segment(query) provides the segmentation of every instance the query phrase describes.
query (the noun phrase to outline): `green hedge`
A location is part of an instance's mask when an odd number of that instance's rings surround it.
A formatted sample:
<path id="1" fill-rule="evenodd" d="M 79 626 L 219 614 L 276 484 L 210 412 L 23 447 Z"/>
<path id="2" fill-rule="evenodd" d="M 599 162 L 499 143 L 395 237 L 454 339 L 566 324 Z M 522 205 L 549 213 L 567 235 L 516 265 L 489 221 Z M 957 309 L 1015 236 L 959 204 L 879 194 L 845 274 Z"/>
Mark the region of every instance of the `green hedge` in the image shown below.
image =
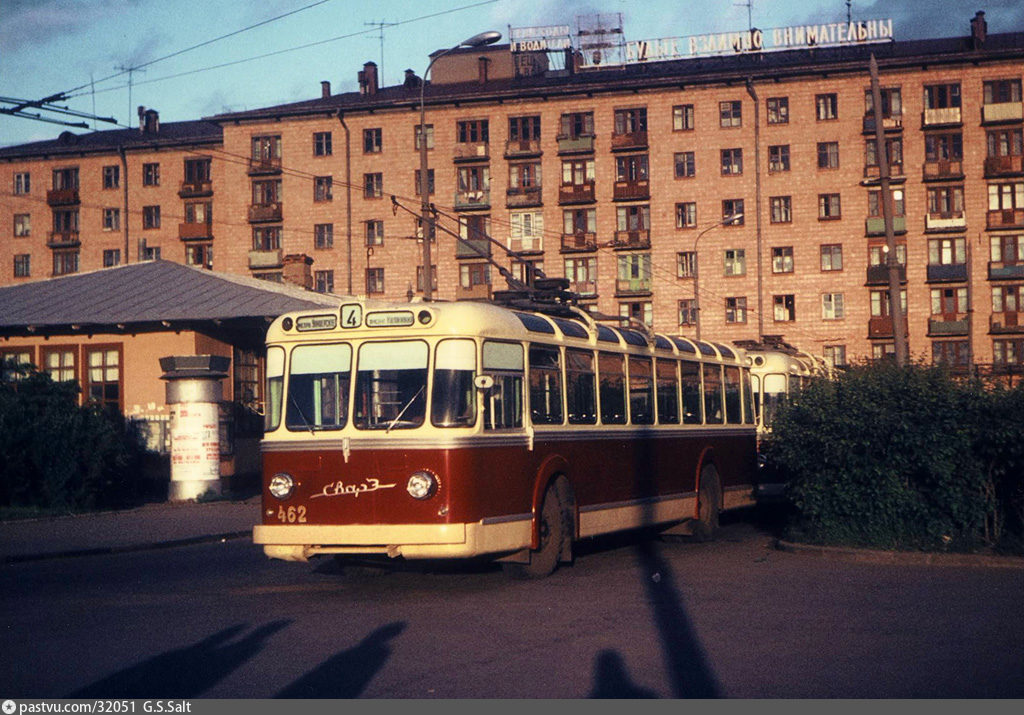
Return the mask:
<path id="1" fill-rule="evenodd" d="M 795 512 L 789 537 L 818 543 L 902 549 L 972 550 L 982 546 L 1020 549 L 1024 516 L 1024 389 L 991 388 L 977 381 L 953 378 L 943 368 L 915 365 L 902 368 L 888 362 L 851 368 L 833 381 L 814 382 L 779 412 L 766 453 L 772 465 L 783 473 Z"/>
<path id="2" fill-rule="evenodd" d="M 71 511 L 122 506 L 133 500 L 138 466 L 145 450 L 138 432 L 118 413 L 93 407 L 80 407 L 77 402 L 79 388 L 75 382 L 55 383 L 45 374 L 25 369 L 20 380 L 0 383 L 0 507 L 33 507 L 52 510 Z"/>

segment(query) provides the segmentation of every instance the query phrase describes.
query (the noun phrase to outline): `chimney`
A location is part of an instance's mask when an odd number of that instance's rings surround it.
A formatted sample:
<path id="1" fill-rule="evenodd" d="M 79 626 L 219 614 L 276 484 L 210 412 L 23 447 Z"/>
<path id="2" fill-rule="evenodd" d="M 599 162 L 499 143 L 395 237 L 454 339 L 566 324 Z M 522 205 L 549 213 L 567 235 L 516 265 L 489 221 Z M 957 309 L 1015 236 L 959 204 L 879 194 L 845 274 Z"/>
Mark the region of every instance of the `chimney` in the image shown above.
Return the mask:
<path id="1" fill-rule="evenodd" d="M 312 258 L 304 254 L 291 254 L 284 256 L 282 261 L 283 269 L 283 280 L 288 283 L 310 290 L 313 288 L 313 279 L 310 267 L 313 262 Z"/>
<path id="2" fill-rule="evenodd" d="M 331 95 L 331 83 L 328 81 L 321 81 L 321 99 L 328 99 Z"/>
<path id="3" fill-rule="evenodd" d="M 420 85 L 420 79 L 412 69 L 405 69 L 405 76 L 404 85 L 405 89 L 417 89 Z"/>
<path id="4" fill-rule="evenodd" d="M 139 128 L 140 132 L 146 134 L 157 133 L 159 130 L 159 116 L 157 111 L 153 109 L 148 109 L 143 106 L 138 106 Z"/>
<path id="5" fill-rule="evenodd" d="M 371 61 L 364 64 L 364 69 L 358 73 L 358 81 L 361 94 L 370 95 L 376 94 L 378 88 L 377 67 L 376 63 Z"/>
<path id="6" fill-rule="evenodd" d="M 490 61 L 487 57 L 481 55 L 478 59 L 478 82 L 481 84 L 485 84 L 488 80 L 488 68 Z"/>
<path id="7" fill-rule="evenodd" d="M 971 35 L 972 45 L 974 49 L 981 49 L 986 41 L 987 31 L 987 23 L 984 18 L 985 14 L 983 11 L 978 11 L 975 16 L 971 21 Z"/>

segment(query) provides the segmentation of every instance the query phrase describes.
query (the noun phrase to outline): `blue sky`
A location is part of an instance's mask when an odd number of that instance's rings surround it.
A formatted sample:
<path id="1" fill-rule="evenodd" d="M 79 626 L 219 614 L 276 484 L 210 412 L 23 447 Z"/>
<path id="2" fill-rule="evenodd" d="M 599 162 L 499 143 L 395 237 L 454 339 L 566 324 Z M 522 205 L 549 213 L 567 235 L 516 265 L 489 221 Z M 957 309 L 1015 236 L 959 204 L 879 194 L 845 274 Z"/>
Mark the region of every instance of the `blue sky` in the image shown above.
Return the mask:
<path id="1" fill-rule="evenodd" d="M 117 119 L 120 124 L 136 124 L 136 105 L 159 109 L 162 121 L 178 121 L 318 97 L 321 80 L 330 80 L 334 93 L 356 89 L 356 73 L 369 59 L 381 64 L 384 84 L 399 83 L 407 67 L 421 75 L 432 50 L 448 47 L 479 31 L 499 30 L 506 41 L 509 27 L 557 24 L 576 25 L 576 17 L 598 13 L 621 13 L 626 41 L 743 30 L 747 27 L 748 5 L 734 0 L 373 0 L 37 0 L 3 0 L 0 9 L 0 97 L 26 100 L 66 92 L 72 97 L 62 105 L 78 111 Z M 1024 3 L 1019 0 L 984 0 L 968 5 L 959 0 L 852 0 L 853 20 L 892 18 L 896 40 L 966 35 L 975 11 L 985 10 L 990 33 L 1024 31 Z M 847 0 L 749 0 L 752 25 L 765 29 L 812 22 L 842 21 L 847 15 Z M 52 138 L 66 128 L 0 114 L 0 146 Z M 121 69 L 145 65 L 130 77 Z M 382 61 L 379 24 L 385 23 Z M 112 128 L 116 125 L 98 123 L 96 129 Z"/>

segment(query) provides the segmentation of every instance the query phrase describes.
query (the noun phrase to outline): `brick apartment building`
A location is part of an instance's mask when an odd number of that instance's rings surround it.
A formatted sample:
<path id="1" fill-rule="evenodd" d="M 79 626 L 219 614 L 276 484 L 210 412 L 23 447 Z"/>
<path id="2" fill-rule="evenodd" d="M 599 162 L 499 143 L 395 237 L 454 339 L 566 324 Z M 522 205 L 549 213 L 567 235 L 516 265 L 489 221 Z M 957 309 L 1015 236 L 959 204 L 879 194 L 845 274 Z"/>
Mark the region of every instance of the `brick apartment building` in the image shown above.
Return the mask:
<path id="1" fill-rule="evenodd" d="M 5 284 L 155 257 L 273 280 L 293 277 L 326 292 L 405 300 L 423 290 L 418 139 L 425 135 L 438 225 L 432 249 L 437 300 L 480 299 L 508 286 L 498 267 L 528 284 L 536 267 L 549 277 L 565 277 L 596 311 L 641 319 L 662 333 L 696 334 L 722 342 L 773 336 L 839 363 L 885 356 L 895 343 L 887 305 L 886 244 L 868 67 L 871 54 L 879 61 L 884 136 L 895 209 L 894 225 L 912 357 L 928 360 L 1019 366 L 1024 362 L 1024 102 L 1024 32 L 990 34 L 982 13 L 963 20 L 964 35 L 942 39 L 844 45 L 584 67 L 571 49 L 558 70 L 543 52 L 513 53 L 509 45 L 457 50 L 435 60 L 426 87 L 410 69 L 403 84 L 381 88 L 373 62 L 358 72 L 360 91 L 334 95 L 325 81 L 313 100 L 161 126 L 154 112 L 140 112 L 140 127 L 0 149 L 0 283 Z M 421 90 L 426 106 L 426 132 L 419 131 Z"/>

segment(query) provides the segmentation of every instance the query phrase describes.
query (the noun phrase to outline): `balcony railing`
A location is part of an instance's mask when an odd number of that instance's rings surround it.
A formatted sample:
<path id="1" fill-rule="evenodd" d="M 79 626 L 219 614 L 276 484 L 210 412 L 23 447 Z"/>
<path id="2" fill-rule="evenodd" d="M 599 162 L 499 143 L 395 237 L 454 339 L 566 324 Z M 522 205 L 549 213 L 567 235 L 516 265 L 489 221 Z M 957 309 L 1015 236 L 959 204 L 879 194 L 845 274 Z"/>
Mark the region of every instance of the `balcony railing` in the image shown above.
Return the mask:
<path id="1" fill-rule="evenodd" d="M 650 293 L 652 289 L 652 278 L 630 278 L 628 279 L 617 279 L 616 284 L 616 295 L 633 295 Z"/>
<path id="2" fill-rule="evenodd" d="M 644 148 L 648 146 L 648 133 L 645 129 L 620 134 L 614 133 L 611 136 L 611 147 L 613 151 L 632 149 Z"/>
<path id="3" fill-rule="evenodd" d="M 283 265 L 283 255 L 281 249 L 270 249 L 266 250 L 258 249 L 249 251 L 248 257 L 250 270 L 261 270 L 265 269 L 278 268 Z"/>
<path id="4" fill-rule="evenodd" d="M 510 140 L 506 141 L 505 158 L 535 156 L 540 156 L 542 153 L 540 139 L 525 139 L 523 140 Z"/>
<path id="5" fill-rule="evenodd" d="M 457 241 L 455 254 L 456 258 L 474 258 L 489 257 L 491 254 L 491 242 L 487 239 L 465 239 Z"/>
<path id="6" fill-rule="evenodd" d="M 932 232 L 957 231 L 966 229 L 967 224 L 965 215 L 963 211 L 958 212 L 940 213 L 930 213 L 925 215 L 925 230 Z"/>
<path id="7" fill-rule="evenodd" d="M 989 262 L 988 267 L 988 277 L 990 280 L 1013 279 L 1024 278 L 1024 263 Z"/>
<path id="8" fill-rule="evenodd" d="M 206 180 L 204 181 L 188 181 L 182 182 L 178 193 L 180 198 L 189 198 L 209 196 L 213 194 L 212 181 Z"/>
<path id="9" fill-rule="evenodd" d="M 592 181 L 581 184 L 573 184 L 561 185 L 559 189 L 559 204 L 587 203 L 595 201 L 595 183 Z"/>
<path id="10" fill-rule="evenodd" d="M 597 249 L 597 244 L 596 233 L 592 232 L 575 232 L 577 233 L 562 234 L 561 241 L 561 250 L 564 252 L 587 251 L 593 251 Z"/>
<path id="11" fill-rule="evenodd" d="M 936 161 L 926 161 L 923 170 L 923 179 L 926 181 L 930 180 L 951 179 L 960 179 L 964 176 L 963 171 L 962 160 L 938 160 Z"/>
<path id="12" fill-rule="evenodd" d="M 514 208 L 538 206 L 542 205 L 542 191 L 540 186 L 535 187 L 517 187 L 507 189 L 507 207 Z"/>
<path id="13" fill-rule="evenodd" d="M 894 330 L 892 316 L 885 316 L 874 316 L 869 319 L 869 338 L 890 338 L 894 337 Z M 906 315 L 904 314 L 905 333 L 906 331 Z"/>
<path id="14" fill-rule="evenodd" d="M 1024 103 L 1018 101 L 1016 102 L 1009 102 L 986 104 L 982 105 L 982 121 L 986 123 L 1017 122 L 1024 120 Z"/>
<path id="15" fill-rule="evenodd" d="M 461 210 L 486 209 L 490 207 L 490 190 L 477 190 L 475 191 L 459 191 L 455 193 L 454 204 L 455 208 Z"/>
<path id="16" fill-rule="evenodd" d="M 927 267 L 927 282 L 962 282 L 967 280 L 968 276 L 967 264 L 929 264 Z"/>
<path id="17" fill-rule="evenodd" d="M 457 291 L 457 300 L 491 300 L 492 285 L 484 283 L 467 287 L 460 285 Z"/>
<path id="18" fill-rule="evenodd" d="M 584 281 L 574 281 L 570 282 L 568 290 L 577 293 L 580 297 L 589 298 L 597 297 L 597 282 L 594 280 L 586 280 Z"/>
<path id="19" fill-rule="evenodd" d="M 458 162 L 462 161 L 485 160 L 489 158 L 489 142 L 460 142 L 455 145 L 453 157 L 454 161 Z"/>
<path id="20" fill-rule="evenodd" d="M 250 205 L 248 212 L 248 220 L 253 223 L 268 222 L 278 222 L 283 220 L 283 208 L 281 202 L 274 202 L 266 204 L 258 204 Z"/>
<path id="21" fill-rule="evenodd" d="M 990 332 L 995 333 L 1020 333 L 1024 332 L 1024 320 L 1020 311 L 1005 311 L 1001 312 L 995 312 L 991 315 L 990 322 Z"/>
<path id="22" fill-rule="evenodd" d="M 882 121 L 882 127 L 884 132 L 902 131 L 902 115 L 883 116 Z M 863 133 L 867 134 L 871 134 L 875 133 L 875 120 L 874 113 L 869 113 L 864 116 L 863 121 Z"/>
<path id="23" fill-rule="evenodd" d="M 928 334 L 933 336 L 968 335 L 968 319 L 966 313 L 957 313 L 955 317 L 945 316 L 934 316 L 928 319 Z"/>
<path id="24" fill-rule="evenodd" d="M 75 188 L 67 189 L 52 189 L 47 191 L 47 203 L 51 206 L 59 206 L 76 205 L 80 203 L 79 189 Z"/>
<path id="25" fill-rule="evenodd" d="M 616 231 L 613 246 L 616 248 L 623 249 L 650 248 L 650 229 L 638 229 L 634 230 Z"/>
<path id="26" fill-rule="evenodd" d="M 577 136 L 561 136 L 557 137 L 558 149 L 559 154 L 594 153 L 595 135 L 579 135 Z"/>
<path id="27" fill-rule="evenodd" d="M 866 218 L 866 231 L 867 235 L 885 235 L 885 226 L 884 217 L 878 216 Z M 893 216 L 893 228 L 895 234 L 906 233 L 906 216 Z"/>
<path id="28" fill-rule="evenodd" d="M 888 283 L 888 265 L 870 265 L 867 267 L 866 282 L 867 285 L 884 285 Z M 906 283 L 906 267 L 903 265 L 898 265 L 899 282 Z"/>
<path id="29" fill-rule="evenodd" d="M 248 175 L 280 174 L 282 170 L 282 159 L 278 157 L 263 158 L 249 157 Z"/>
<path id="30" fill-rule="evenodd" d="M 616 181 L 614 185 L 613 194 L 614 200 L 633 200 L 648 199 L 650 195 L 649 179 L 642 180 L 626 181 Z"/>
<path id="31" fill-rule="evenodd" d="M 1024 209 L 996 209 L 987 212 L 987 229 L 1014 228 L 1020 228 L 1024 227 Z"/>
<path id="32" fill-rule="evenodd" d="M 185 241 L 189 240 L 206 239 L 212 238 L 212 224 L 204 223 L 179 223 L 179 239 Z"/>
<path id="33" fill-rule="evenodd" d="M 48 248 L 63 248 L 76 247 L 80 245 L 80 234 L 78 230 L 70 231 L 56 231 L 50 232 L 47 244 Z"/>
<path id="34" fill-rule="evenodd" d="M 897 181 L 904 176 L 904 168 L 902 163 L 892 163 L 889 167 L 889 176 Z M 864 169 L 864 177 L 867 179 L 877 179 L 881 177 L 880 165 L 866 165 Z"/>
<path id="35" fill-rule="evenodd" d="M 947 107 L 943 108 L 938 108 L 924 109 L 922 117 L 922 125 L 925 127 L 930 127 L 948 125 L 957 125 L 962 123 L 962 113 L 960 107 Z"/>
<path id="36" fill-rule="evenodd" d="M 1024 157 L 1019 156 L 992 156 L 985 159 L 984 169 L 986 178 L 1010 175 L 1018 175 L 1024 172 Z"/>
<path id="37" fill-rule="evenodd" d="M 509 243 L 509 247 L 511 251 L 519 253 L 539 253 L 543 252 L 543 240 L 539 235 L 534 237 L 516 238 L 510 238 Z"/>

